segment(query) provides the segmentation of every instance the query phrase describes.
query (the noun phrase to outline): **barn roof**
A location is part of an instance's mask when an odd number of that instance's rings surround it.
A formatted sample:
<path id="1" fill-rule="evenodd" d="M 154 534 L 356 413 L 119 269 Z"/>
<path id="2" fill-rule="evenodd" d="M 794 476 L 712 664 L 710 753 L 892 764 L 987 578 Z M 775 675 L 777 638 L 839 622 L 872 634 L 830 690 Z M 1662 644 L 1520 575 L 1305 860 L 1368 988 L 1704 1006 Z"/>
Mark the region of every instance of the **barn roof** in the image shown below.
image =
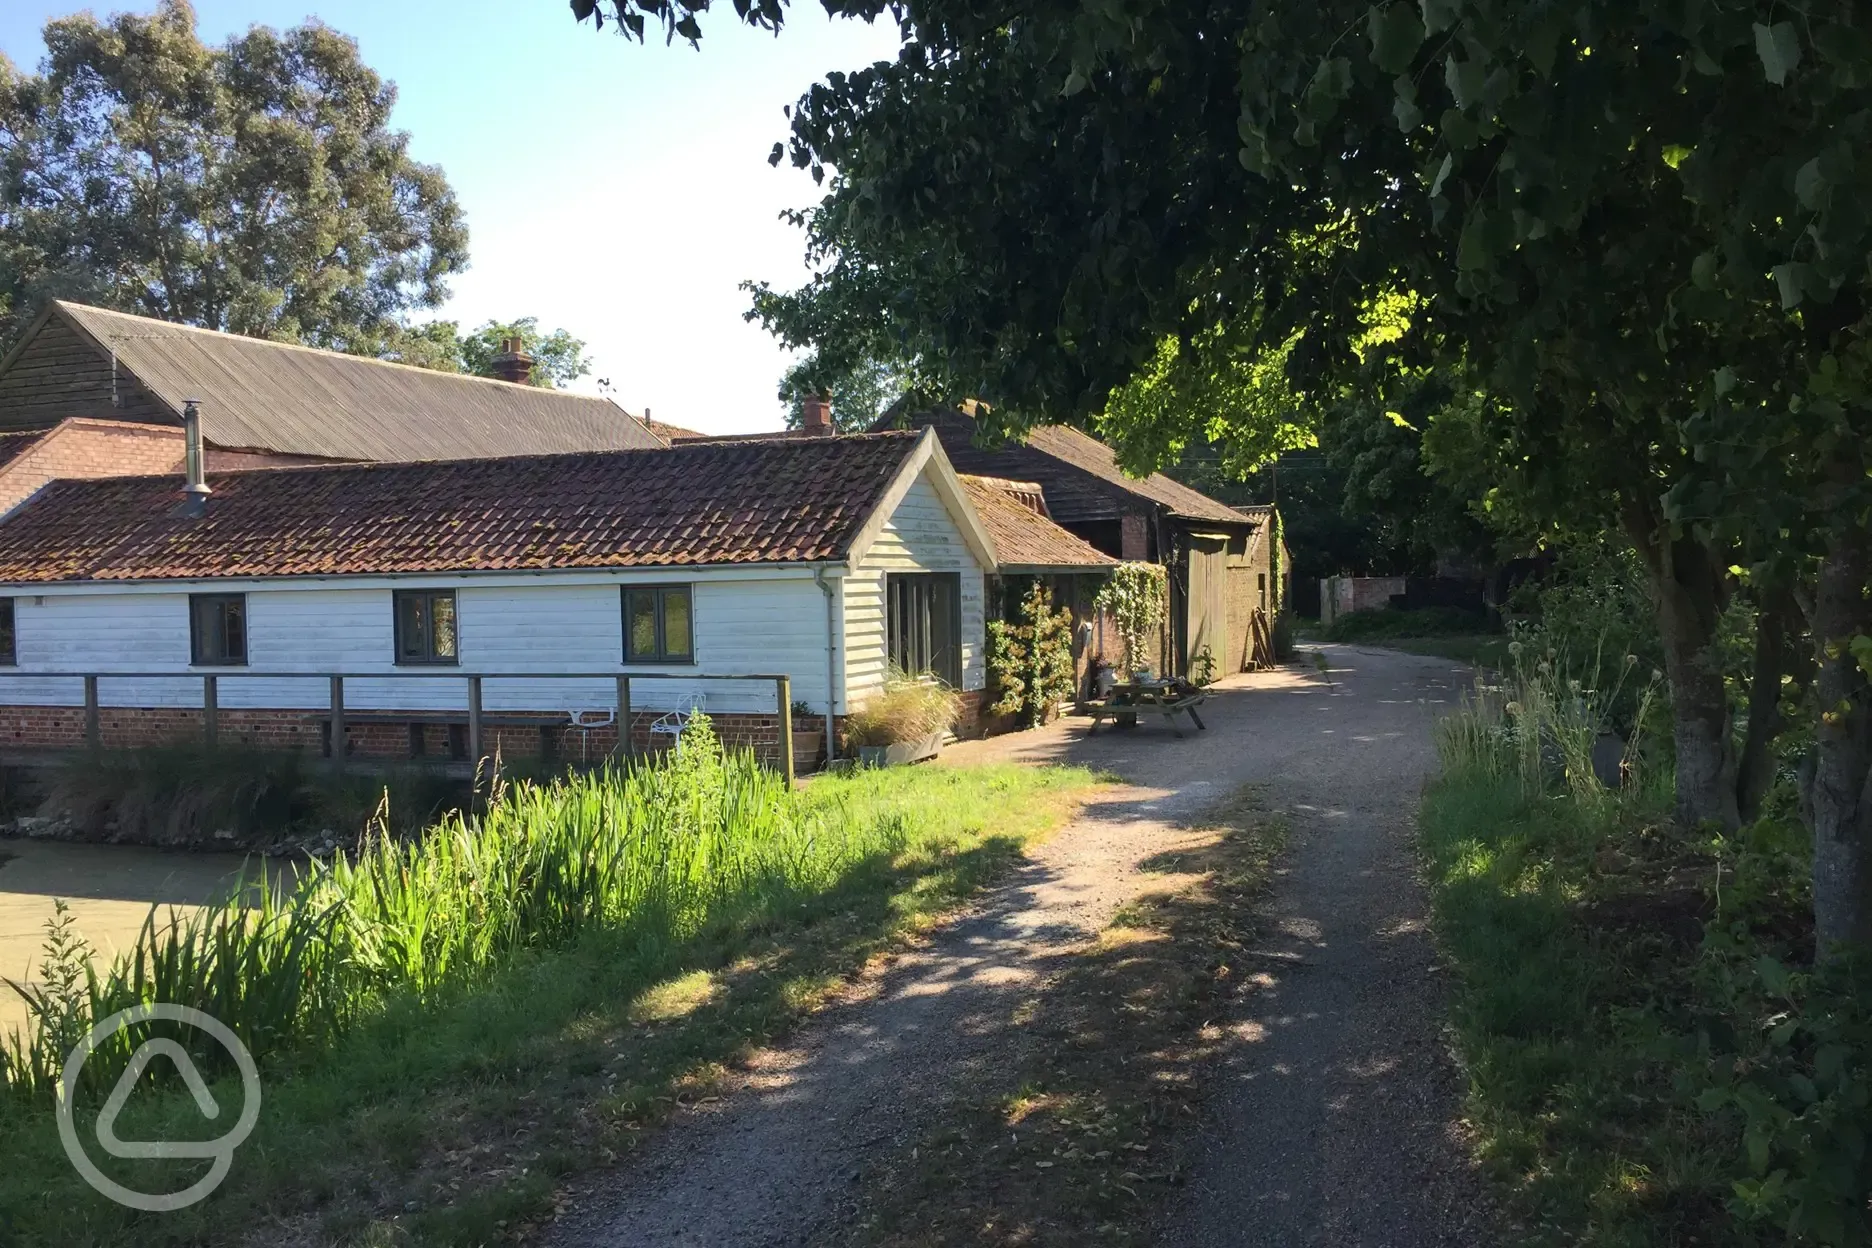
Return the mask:
<path id="1" fill-rule="evenodd" d="M 1047 425 L 1030 430 L 1023 441 L 997 446 L 977 445 L 975 418 L 953 407 L 903 417 L 887 416 L 879 425 L 932 426 L 958 472 L 1036 481 L 1043 489 L 1053 517 L 1063 523 L 1115 519 L 1140 504 L 1160 508 L 1179 518 L 1245 527 L 1253 521 L 1236 510 L 1158 472 L 1139 479 L 1124 472 L 1111 447 L 1069 426 Z"/>
<path id="2" fill-rule="evenodd" d="M 187 399 L 200 399 L 204 437 L 215 446 L 347 460 L 398 461 L 659 447 L 664 443 L 637 419 L 606 398 L 439 371 L 297 345 L 225 333 L 64 301 L 53 301 L 46 315 L 62 318 L 178 419 Z"/>

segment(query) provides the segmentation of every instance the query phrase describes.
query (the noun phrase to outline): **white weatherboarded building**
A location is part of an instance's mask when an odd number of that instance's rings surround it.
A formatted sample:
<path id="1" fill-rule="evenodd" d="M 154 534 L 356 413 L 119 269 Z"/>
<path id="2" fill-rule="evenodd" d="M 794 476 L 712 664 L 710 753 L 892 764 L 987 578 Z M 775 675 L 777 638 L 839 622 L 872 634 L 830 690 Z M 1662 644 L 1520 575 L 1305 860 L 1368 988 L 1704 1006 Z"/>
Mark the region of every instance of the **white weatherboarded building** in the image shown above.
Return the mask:
<path id="1" fill-rule="evenodd" d="M 631 727 L 639 743 L 668 710 L 704 706 L 730 740 L 771 747 L 779 739 L 775 683 L 719 677 L 785 675 L 812 716 L 843 716 L 879 688 L 890 666 L 932 671 L 963 691 L 972 718 L 985 683 L 984 577 L 998 569 L 995 543 L 931 433 L 683 444 L 669 449 L 264 470 L 211 476 L 205 505 L 190 505 L 177 476 L 54 481 L 0 525 L 0 746 L 133 745 L 202 735 L 257 745 L 328 750 L 335 675 L 348 753 L 462 753 L 471 697 L 478 695 L 484 749 L 598 751 L 615 746 L 619 675 L 630 675 Z M 1089 569 L 1110 562 L 1036 514 L 1031 521 L 1055 559 Z"/>

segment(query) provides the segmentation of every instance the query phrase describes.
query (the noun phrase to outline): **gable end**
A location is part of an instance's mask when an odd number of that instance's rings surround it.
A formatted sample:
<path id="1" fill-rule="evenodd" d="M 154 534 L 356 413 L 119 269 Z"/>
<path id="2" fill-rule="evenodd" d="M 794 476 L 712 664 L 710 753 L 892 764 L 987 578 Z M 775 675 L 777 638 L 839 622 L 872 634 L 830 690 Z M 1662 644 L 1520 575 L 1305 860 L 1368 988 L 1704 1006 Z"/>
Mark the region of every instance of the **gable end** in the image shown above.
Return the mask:
<path id="1" fill-rule="evenodd" d="M 151 396 L 120 363 L 113 372 L 111 355 L 50 308 L 0 366 L 0 430 L 43 429 L 75 416 L 172 425 L 176 419 L 167 407 Z"/>

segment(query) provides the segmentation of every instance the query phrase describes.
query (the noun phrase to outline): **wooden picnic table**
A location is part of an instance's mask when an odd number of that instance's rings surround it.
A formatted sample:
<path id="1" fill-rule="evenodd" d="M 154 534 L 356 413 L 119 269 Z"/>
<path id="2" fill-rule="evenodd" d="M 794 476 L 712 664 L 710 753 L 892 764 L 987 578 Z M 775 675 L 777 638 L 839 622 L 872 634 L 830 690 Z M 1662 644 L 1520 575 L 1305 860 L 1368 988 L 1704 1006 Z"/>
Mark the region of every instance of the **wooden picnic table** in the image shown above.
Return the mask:
<path id="1" fill-rule="evenodd" d="M 1094 733 L 1107 718 L 1113 719 L 1119 728 L 1135 728 L 1140 714 L 1160 714 L 1180 739 L 1185 735 L 1175 720 L 1178 715 L 1186 714 L 1198 730 L 1207 730 L 1195 709 L 1206 700 L 1206 693 L 1201 689 L 1180 680 L 1139 680 L 1114 684 L 1108 697 L 1091 707 L 1093 723 L 1087 734 Z"/>

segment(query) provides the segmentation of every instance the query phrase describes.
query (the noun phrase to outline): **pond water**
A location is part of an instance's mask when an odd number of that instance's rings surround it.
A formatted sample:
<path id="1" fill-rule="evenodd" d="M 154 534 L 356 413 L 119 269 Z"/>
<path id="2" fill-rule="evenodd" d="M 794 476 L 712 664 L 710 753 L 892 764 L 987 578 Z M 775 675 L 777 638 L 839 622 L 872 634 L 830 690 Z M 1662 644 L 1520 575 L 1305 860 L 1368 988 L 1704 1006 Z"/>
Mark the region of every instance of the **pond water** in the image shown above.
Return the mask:
<path id="1" fill-rule="evenodd" d="M 0 837 L 0 978 L 21 982 L 36 978 L 47 921 L 53 916 L 55 898 L 68 901 L 78 931 L 104 961 L 134 944 L 153 906 L 188 911 L 231 895 L 248 872 L 258 873 L 260 860 L 236 854 L 171 852 L 133 846 L 76 844 Z M 0 1036 L 24 1025 L 28 1017 L 22 1000 L 12 988 L 0 983 Z"/>

